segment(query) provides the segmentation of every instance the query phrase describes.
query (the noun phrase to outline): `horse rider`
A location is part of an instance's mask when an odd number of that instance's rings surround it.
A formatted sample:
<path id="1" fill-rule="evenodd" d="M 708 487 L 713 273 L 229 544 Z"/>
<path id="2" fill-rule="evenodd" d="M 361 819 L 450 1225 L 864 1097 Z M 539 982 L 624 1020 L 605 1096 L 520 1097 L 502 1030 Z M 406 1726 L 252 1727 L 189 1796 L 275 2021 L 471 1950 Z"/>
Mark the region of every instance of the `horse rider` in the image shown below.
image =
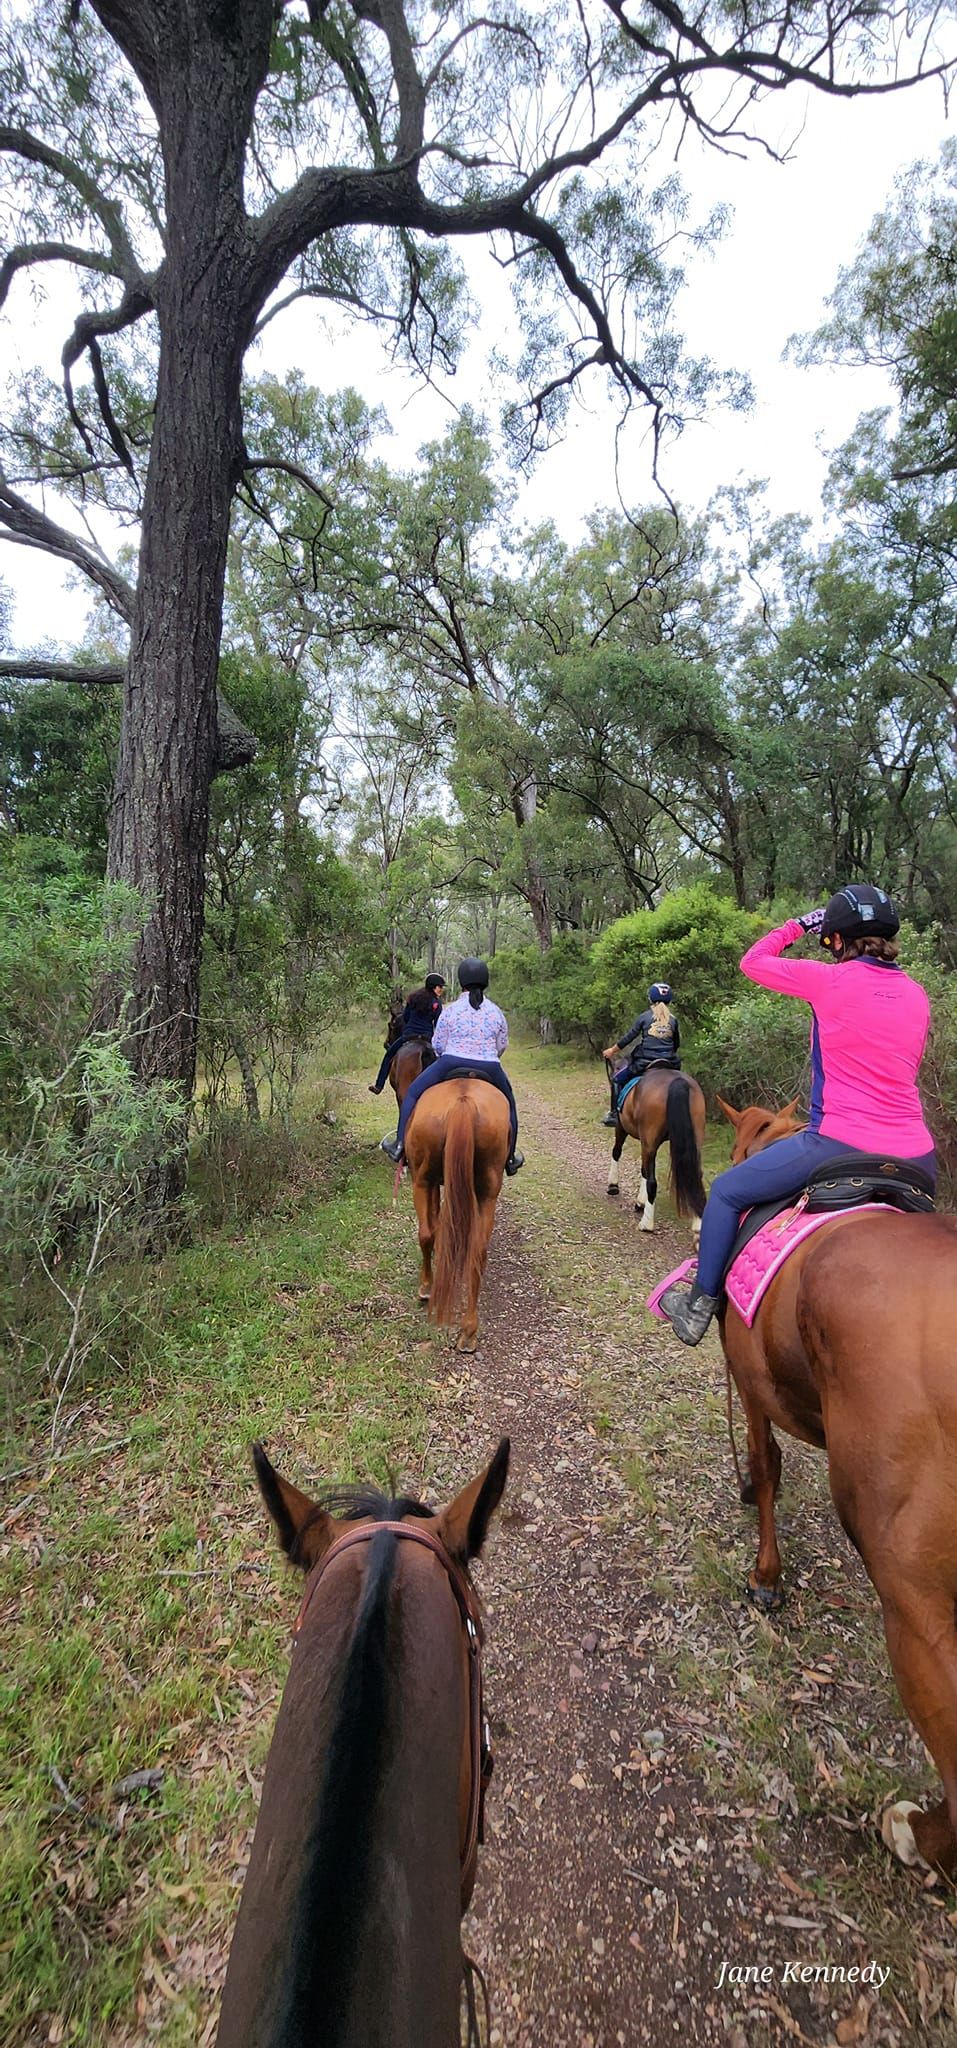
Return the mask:
<path id="1" fill-rule="evenodd" d="M 438 974 L 429 974 L 422 986 L 411 991 L 406 999 L 397 1035 L 385 1044 L 385 1050 L 375 1082 L 369 1085 L 369 1092 L 377 1095 L 382 1092 L 393 1058 L 401 1045 L 413 1039 L 431 1042 L 434 1030 L 442 1011 L 441 993 L 445 987 L 445 978 Z"/>
<path id="2" fill-rule="evenodd" d="M 610 1077 L 611 1105 L 601 1122 L 613 1128 L 617 1122 L 617 1103 L 623 1083 L 630 1075 L 643 1075 L 649 1066 L 659 1063 L 679 1069 L 680 1034 L 678 1021 L 670 1007 L 674 994 L 668 982 L 654 982 L 648 992 L 650 1008 L 643 1012 L 616 1044 L 605 1049 L 603 1055 L 606 1061 L 616 1061 L 628 1046 L 634 1046 L 630 1056 Z"/>
<path id="3" fill-rule="evenodd" d="M 443 1010 L 433 1035 L 432 1045 L 439 1058 L 413 1081 L 402 1103 L 396 1140 L 382 1139 L 381 1148 L 397 1165 L 404 1159 L 404 1137 L 410 1115 L 423 1092 L 435 1084 L 463 1073 L 489 1082 L 507 1097 L 510 1114 L 510 1150 L 504 1172 L 512 1177 L 525 1162 L 517 1148 L 517 1111 L 511 1085 L 499 1060 L 508 1043 L 508 1026 L 503 1013 L 485 994 L 490 976 L 487 963 L 474 957 L 463 960 L 458 967 L 458 980 L 463 993 Z"/>
<path id="4" fill-rule="evenodd" d="M 906 975 L 897 962 L 899 917 L 884 889 L 854 883 L 835 892 L 826 905 L 790 920 L 757 941 L 740 961 L 741 972 L 762 987 L 798 997 L 811 1006 L 811 1094 L 808 1127 L 720 1174 L 712 1184 L 702 1222 L 695 1281 L 689 1291 L 675 1283 L 661 1299 L 677 1335 L 688 1345 L 700 1342 L 715 1312 L 742 1212 L 763 1202 L 799 1194 L 814 1169 L 853 1150 L 909 1161 L 935 1179 L 934 1141 L 925 1121 L 916 1080 L 929 1029 L 929 1001 L 921 985 Z M 782 956 L 796 941 L 815 933 L 830 960 L 786 960 Z"/>

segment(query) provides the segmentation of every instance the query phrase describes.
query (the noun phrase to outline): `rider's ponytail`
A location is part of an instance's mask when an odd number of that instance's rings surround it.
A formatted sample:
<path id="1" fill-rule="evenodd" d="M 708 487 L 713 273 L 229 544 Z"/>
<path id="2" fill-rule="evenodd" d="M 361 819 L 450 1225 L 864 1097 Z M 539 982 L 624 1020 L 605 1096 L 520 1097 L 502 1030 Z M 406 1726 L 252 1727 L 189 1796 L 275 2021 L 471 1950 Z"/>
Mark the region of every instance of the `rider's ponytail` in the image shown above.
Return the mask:
<path id="1" fill-rule="evenodd" d="M 484 1000 L 484 989 L 480 987 L 472 987 L 468 989 L 469 1004 L 476 1010 L 480 1008 Z"/>
<path id="2" fill-rule="evenodd" d="M 671 1029 L 672 1019 L 668 1004 L 663 1001 L 656 1001 L 651 1004 L 653 1020 L 652 1030 L 656 1036 L 667 1036 Z"/>

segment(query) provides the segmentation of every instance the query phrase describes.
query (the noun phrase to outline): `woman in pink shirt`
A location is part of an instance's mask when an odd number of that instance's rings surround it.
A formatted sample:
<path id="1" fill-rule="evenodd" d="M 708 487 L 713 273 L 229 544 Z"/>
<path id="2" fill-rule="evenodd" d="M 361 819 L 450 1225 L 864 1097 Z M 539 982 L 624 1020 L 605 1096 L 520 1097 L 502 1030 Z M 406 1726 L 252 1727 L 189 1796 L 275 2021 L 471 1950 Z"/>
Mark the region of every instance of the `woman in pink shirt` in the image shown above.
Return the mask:
<path id="1" fill-rule="evenodd" d="M 695 1284 L 687 1291 L 678 1284 L 666 1293 L 662 1302 L 681 1341 L 695 1345 L 703 1336 L 718 1305 L 724 1275 L 742 1213 L 759 1203 L 801 1192 L 815 1168 L 849 1151 L 873 1152 L 914 1162 L 934 1178 L 934 1142 L 925 1122 L 916 1080 L 930 1024 L 927 993 L 897 965 L 899 919 L 889 896 L 881 889 L 857 883 L 837 891 L 825 907 L 791 920 L 758 941 L 741 960 L 741 972 L 761 986 L 799 997 L 811 1006 L 811 1090 L 808 1127 L 721 1174 L 712 1184 L 702 1224 Z M 817 934 L 831 961 L 785 960 L 786 950 L 810 932 Z"/>
<path id="2" fill-rule="evenodd" d="M 397 1165 L 404 1157 L 404 1137 L 410 1116 L 422 1093 L 428 1088 L 464 1072 L 486 1080 L 506 1096 L 510 1111 L 510 1151 L 504 1172 L 512 1177 L 524 1163 L 523 1155 L 516 1149 L 518 1122 L 514 1096 L 500 1057 L 508 1045 L 508 1026 L 502 1010 L 484 995 L 490 978 L 486 962 L 470 957 L 459 964 L 458 978 L 463 994 L 443 1010 L 432 1036 L 432 1048 L 440 1056 L 412 1082 L 403 1099 L 396 1140 L 382 1139 L 381 1148 Z"/>

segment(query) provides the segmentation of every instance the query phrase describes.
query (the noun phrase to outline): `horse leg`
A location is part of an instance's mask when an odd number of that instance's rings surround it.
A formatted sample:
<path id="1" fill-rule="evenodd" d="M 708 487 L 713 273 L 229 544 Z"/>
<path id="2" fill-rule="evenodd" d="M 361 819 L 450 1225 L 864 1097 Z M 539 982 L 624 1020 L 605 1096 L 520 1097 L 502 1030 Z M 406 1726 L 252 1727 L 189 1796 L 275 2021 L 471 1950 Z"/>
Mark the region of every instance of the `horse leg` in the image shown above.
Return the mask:
<path id="1" fill-rule="evenodd" d="M 938 1868 L 948 1877 L 957 1872 L 957 1645 L 953 1594 L 941 1588 L 897 1586 L 892 1593 L 882 1593 L 886 1640 L 901 1698 L 909 1717 L 933 1757 L 945 1789 L 946 1798 L 925 1811 L 910 1801 L 896 1801 L 882 1816 L 882 1835 L 887 1846 L 906 1864 Z"/>
<path id="2" fill-rule="evenodd" d="M 642 1141 L 641 1175 L 635 1212 L 641 1211 L 640 1231 L 653 1233 L 655 1226 L 655 1206 L 657 1194 L 656 1165 L 657 1148 L 649 1150 Z"/>
<path id="3" fill-rule="evenodd" d="M 748 1426 L 748 1455 L 751 1493 L 758 1511 L 759 1544 L 756 1562 L 745 1583 L 746 1596 L 763 1612 L 773 1612 L 782 1605 L 784 1596 L 781 1584 L 781 1561 L 777 1542 L 774 1503 L 781 1471 L 781 1455 L 766 1413 L 743 1396 Z"/>
<path id="4" fill-rule="evenodd" d="M 617 1195 L 619 1191 L 619 1163 L 627 1134 L 619 1120 L 616 1128 L 615 1137 L 609 1170 L 607 1192 L 611 1195 Z"/>
<path id="5" fill-rule="evenodd" d="M 421 1303 L 428 1303 L 432 1285 L 432 1255 L 439 1208 L 439 1191 L 428 1182 L 414 1181 L 413 1186 L 413 1196 L 418 1224 L 418 1235 L 421 1254 L 421 1262 L 418 1298 Z"/>
<path id="6" fill-rule="evenodd" d="M 464 1295 L 462 1316 L 456 1348 L 461 1352 L 474 1353 L 478 1346 L 478 1302 L 481 1283 L 487 1259 L 488 1249 L 494 1222 L 497 1194 L 478 1197 L 475 1236 Z"/>
<path id="7" fill-rule="evenodd" d="M 781 1451 L 773 1432 L 768 1424 L 768 1440 L 770 1449 L 773 1485 L 773 1495 L 776 1500 L 779 1488 L 782 1463 Z M 749 1459 L 747 1478 L 741 1483 L 740 1499 L 743 1506 L 757 1506 L 757 1496 Z"/>

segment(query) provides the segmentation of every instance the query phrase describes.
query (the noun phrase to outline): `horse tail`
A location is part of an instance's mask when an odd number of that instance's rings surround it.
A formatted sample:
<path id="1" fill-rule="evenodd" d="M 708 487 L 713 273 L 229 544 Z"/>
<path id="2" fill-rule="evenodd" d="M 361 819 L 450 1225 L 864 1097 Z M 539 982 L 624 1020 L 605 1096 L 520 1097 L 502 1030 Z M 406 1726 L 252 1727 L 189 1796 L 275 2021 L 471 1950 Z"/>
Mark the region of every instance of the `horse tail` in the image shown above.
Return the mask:
<path id="1" fill-rule="evenodd" d="M 470 1281 L 472 1264 L 479 1258 L 478 1223 L 479 1214 L 475 1186 L 475 1148 L 477 1109 L 470 1096 L 462 1094 L 454 1103 L 447 1118 L 444 1151 L 444 1193 L 435 1238 L 433 1279 L 429 1307 L 430 1318 L 437 1323 L 454 1322 L 461 1289 Z"/>
<path id="2" fill-rule="evenodd" d="M 666 1120 L 671 1166 L 669 1185 L 679 1217 L 700 1216 L 705 1208 L 706 1194 L 702 1177 L 700 1148 L 691 1113 L 691 1085 L 688 1076 L 681 1076 L 672 1083 L 667 1096 Z"/>

